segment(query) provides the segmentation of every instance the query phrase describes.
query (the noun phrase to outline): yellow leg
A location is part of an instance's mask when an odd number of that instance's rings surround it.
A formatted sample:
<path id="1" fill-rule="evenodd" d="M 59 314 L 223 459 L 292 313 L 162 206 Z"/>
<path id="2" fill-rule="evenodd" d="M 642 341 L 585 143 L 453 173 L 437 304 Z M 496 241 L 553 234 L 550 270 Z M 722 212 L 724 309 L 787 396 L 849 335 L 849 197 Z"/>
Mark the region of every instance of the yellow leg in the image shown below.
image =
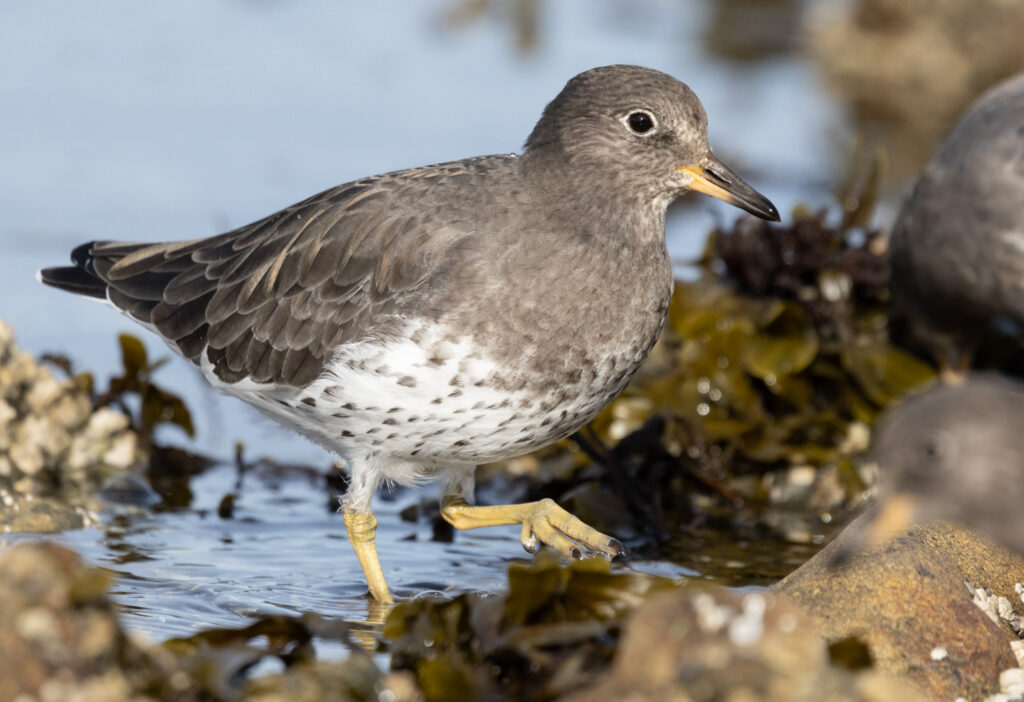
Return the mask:
<path id="1" fill-rule="evenodd" d="M 481 527 L 517 524 L 522 524 L 521 543 L 530 554 L 535 551 L 539 542 L 548 546 L 569 558 L 582 558 L 584 552 L 580 547 L 603 553 L 611 558 L 627 555 L 624 546 L 617 540 L 607 536 L 587 525 L 548 498 L 536 502 L 501 506 L 470 506 L 462 497 L 449 496 L 442 499 L 441 512 L 444 519 L 457 529 L 469 529 Z"/>
<path id="2" fill-rule="evenodd" d="M 389 590 L 380 564 L 375 545 L 375 533 L 377 526 L 377 521 L 371 512 L 359 512 L 344 510 L 344 519 L 348 536 L 362 568 L 371 593 L 375 599 L 382 603 L 393 604 L 394 600 Z"/>

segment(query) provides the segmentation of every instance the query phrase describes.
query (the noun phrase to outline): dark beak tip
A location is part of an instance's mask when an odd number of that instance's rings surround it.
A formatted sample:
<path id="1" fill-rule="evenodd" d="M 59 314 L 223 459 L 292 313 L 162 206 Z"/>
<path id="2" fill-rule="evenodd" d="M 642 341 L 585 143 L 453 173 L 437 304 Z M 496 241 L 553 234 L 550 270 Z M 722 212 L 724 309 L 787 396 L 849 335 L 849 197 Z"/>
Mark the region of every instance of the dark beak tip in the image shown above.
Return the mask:
<path id="1" fill-rule="evenodd" d="M 779 212 L 772 202 L 762 196 L 751 201 L 736 203 L 743 209 L 749 213 L 761 219 L 771 222 L 780 222 L 781 218 Z"/>

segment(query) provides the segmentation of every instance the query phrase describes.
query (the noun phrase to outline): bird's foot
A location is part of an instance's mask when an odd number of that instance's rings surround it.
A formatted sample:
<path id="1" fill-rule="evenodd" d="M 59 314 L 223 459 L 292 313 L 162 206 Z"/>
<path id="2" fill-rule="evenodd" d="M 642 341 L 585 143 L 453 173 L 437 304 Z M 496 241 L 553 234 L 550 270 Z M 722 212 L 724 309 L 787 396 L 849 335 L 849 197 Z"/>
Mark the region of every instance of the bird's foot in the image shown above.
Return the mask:
<path id="1" fill-rule="evenodd" d="M 442 516 L 457 529 L 464 529 L 513 524 L 522 524 L 521 543 L 527 552 L 534 553 L 540 544 L 546 545 L 567 558 L 581 559 L 587 551 L 601 553 L 611 558 L 627 557 L 627 551 L 619 541 L 592 528 L 562 508 L 551 499 L 544 499 L 536 502 L 512 505 L 494 506 L 470 506 L 462 498 L 448 497 L 442 500 L 441 509 Z"/>

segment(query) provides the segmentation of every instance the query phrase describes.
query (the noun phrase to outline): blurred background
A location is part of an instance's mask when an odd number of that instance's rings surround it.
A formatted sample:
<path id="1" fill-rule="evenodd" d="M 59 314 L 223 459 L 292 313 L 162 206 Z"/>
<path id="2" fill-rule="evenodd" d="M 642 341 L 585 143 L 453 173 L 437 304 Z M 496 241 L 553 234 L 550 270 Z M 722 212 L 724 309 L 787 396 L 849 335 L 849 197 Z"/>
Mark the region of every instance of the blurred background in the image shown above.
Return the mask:
<path id="1" fill-rule="evenodd" d="M 796 0 L 447 0 L 329 4 L 252 0 L 147 4 L 113 0 L 91 5 L 44 0 L 4 3 L 0 11 L 0 164 L 1 316 L 9 320 L 28 351 L 68 351 L 77 363 L 103 374 L 116 368 L 115 332 L 132 326 L 111 311 L 38 286 L 32 276 L 39 267 L 63 263 L 73 245 L 92 239 L 163 240 L 202 237 L 247 223 L 323 189 L 365 175 L 481 154 L 517 151 L 548 100 L 578 71 L 609 63 L 636 63 L 667 71 L 690 85 L 706 105 L 714 149 L 787 214 L 795 204 L 829 205 L 860 137 L 888 149 L 888 201 L 896 197 L 958 111 L 982 88 L 1024 65 L 1024 9 L 1016 2 L 946 0 L 827 2 Z M 669 248 L 680 262 L 696 256 L 710 227 L 737 215 L 711 199 L 691 196 L 673 210 L 668 229 Z M 224 454 L 237 436 L 219 404 L 202 403 L 210 412 L 197 439 L 204 449 Z M 320 452 L 299 439 L 272 429 L 269 447 L 310 457 Z M 208 392 L 182 362 L 170 369 L 191 394 Z M 225 414 L 251 414 L 233 403 Z"/>
<path id="2" fill-rule="evenodd" d="M 326 188 L 361 176 L 464 157 L 518 151 L 544 106 L 572 75 L 596 65 L 639 63 L 671 74 L 690 85 L 706 105 L 712 146 L 723 160 L 774 201 L 787 221 L 798 204 L 814 210 L 836 205 L 836 191 L 860 156 L 886 164 L 875 225 L 887 228 L 906 187 L 958 113 L 984 88 L 1024 67 L 1024 2 L 1000 0 L 425 0 L 419 2 L 321 3 L 272 0 L 181 0 L 173 4 L 111 0 L 95 3 L 14 0 L 0 5 L 0 317 L 12 323 L 21 346 L 32 353 L 61 352 L 102 379 L 120 369 L 116 333 L 140 330 L 110 309 L 40 286 L 33 277 L 39 267 L 63 264 L 74 245 L 93 239 L 154 241 L 203 237 L 243 225 Z M 333 520 L 322 565 L 287 560 L 297 536 L 279 533 L 282 551 L 273 558 L 235 546 L 221 561 L 246 584 L 233 589 L 181 566 L 206 543 L 198 540 L 134 584 L 136 601 L 160 601 L 180 577 L 209 596 L 195 607 L 208 623 L 224 610 L 242 613 L 267 606 L 261 589 L 301 571 L 321 578 L 327 600 L 340 593 L 330 581 L 331 565 L 350 555 L 339 520 Z M 176 360 L 160 371 L 160 382 L 187 398 L 198 430 L 194 441 L 168 427 L 166 439 L 227 460 L 240 439 L 250 452 L 327 467 L 332 459 L 324 451 L 210 389 L 184 362 Z M 738 216 L 719 202 L 691 194 L 670 211 L 667 237 L 681 271 L 701 253 L 709 230 Z M 465 536 L 469 557 L 504 559 L 521 551 L 513 538 Z M 382 538 L 382 560 L 391 574 L 409 528 Z M 150 547 L 169 550 L 164 533 L 134 535 L 133 554 Z M 160 623 L 142 626 L 163 635 L 193 624 L 175 623 L 173 606 Z M 96 560 L 117 560 L 82 536 L 75 545 Z M 415 563 L 396 575 L 401 585 L 423 588 Z M 464 587 L 482 588 L 504 573 L 484 569 Z M 253 560 L 277 571 L 258 583 L 246 569 Z M 283 503 L 281 496 L 250 499 L 249 509 Z M 315 609 L 315 586 L 294 579 L 295 598 L 312 592 Z M 169 354 L 155 338 L 143 335 L 152 356 Z M 363 592 L 354 572 L 343 595 Z M 426 552 L 421 571 L 429 579 L 434 557 Z M 212 504 L 197 496 L 196 509 L 216 508 L 216 489 Z"/>

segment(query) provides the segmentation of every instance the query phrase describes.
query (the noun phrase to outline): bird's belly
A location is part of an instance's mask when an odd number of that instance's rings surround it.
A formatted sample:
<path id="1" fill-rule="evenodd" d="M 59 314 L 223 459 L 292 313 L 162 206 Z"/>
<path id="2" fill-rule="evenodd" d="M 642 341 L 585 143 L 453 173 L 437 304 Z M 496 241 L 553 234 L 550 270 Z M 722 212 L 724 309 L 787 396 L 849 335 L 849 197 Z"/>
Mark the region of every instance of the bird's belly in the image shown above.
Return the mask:
<path id="1" fill-rule="evenodd" d="M 632 359 L 627 369 L 617 360 L 604 362 L 548 384 L 533 382 L 518 385 L 510 380 L 519 374 L 494 362 L 468 337 L 457 337 L 438 329 L 385 342 L 363 342 L 341 346 L 321 377 L 305 389 L 255 402 L 261 409 L 338 452 L 343 458 L 379 456 L 435 466 L 450 464 L 477 464 L 518 456 L 567 436 L 596 415 L 629 379 L 641 359 Z"/>

